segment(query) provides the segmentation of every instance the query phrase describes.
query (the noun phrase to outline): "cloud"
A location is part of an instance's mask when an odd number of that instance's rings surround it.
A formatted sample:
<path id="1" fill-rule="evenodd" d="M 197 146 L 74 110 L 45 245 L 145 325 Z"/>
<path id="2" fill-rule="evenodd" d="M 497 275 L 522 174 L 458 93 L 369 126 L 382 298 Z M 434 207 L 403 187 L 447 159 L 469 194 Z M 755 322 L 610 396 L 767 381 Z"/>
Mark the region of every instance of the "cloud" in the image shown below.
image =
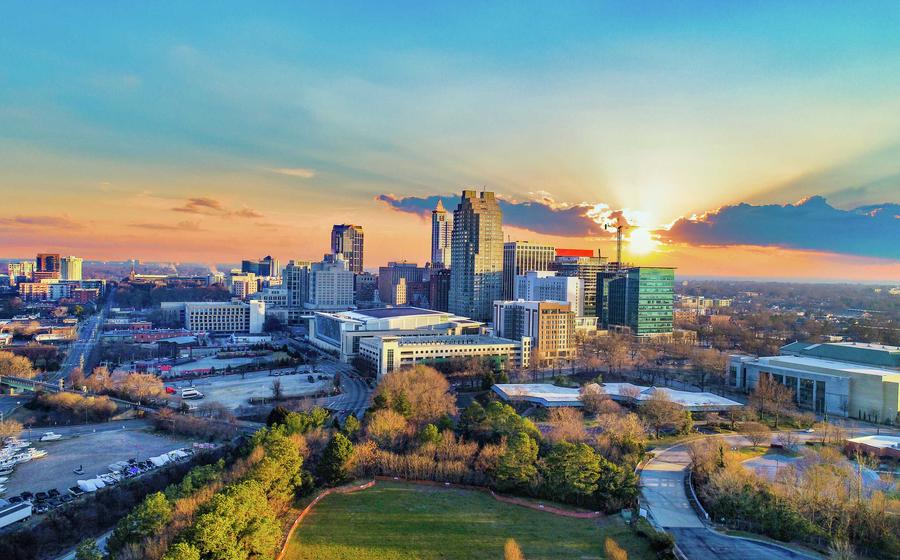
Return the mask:
<path id="1" fill-rule="evenodd" d="M 762 246 L 775 246 L 795 249 L 819 251 L 859 256 L 900 259 L 900 204 L 890 203 L 862 206 L 848 210 L 834 208 L 822 196 L 813 196 L 795 204 L 779 205 L 753 205 L 745 203 L 723 207 L 699 216 L 678 219 L 668 228 L 656 232 L 663 241 L 705 246 L 751 245 Z"/>
<path id="2" fill-rule="evenodd" d="M 207 197 L 196 197 L 187 199 L 183 206 L 172 208 L 173 211 L 192 214 L 212 216 L 233 216 L 233 217 L 254 219 L 264 217 L 260 213 L 250 208 L 244 207 L 238 210 L 233 211 L 227 208 L 221 201 Z"/>
<path id="3" fill-rule="evenodd" d="M 42 227 L 75 229 L 83 227 L 80 223 L 74 221 L 65 216 L 48 216 L 44 215 L 30 216 L 17 215 L 13 217 L 0 217 L 0 226 L 19 227 Z"/>
<path id="4" fill-rule="evenodd" d="M 607 205 L 600 203 L 591 204 L 587 203 L 569 204 L 556 202 L 546 191 L 539 191 L 531 194 L 538 200 L 518 201 L 500 198 L 499 204 L 502 211 L 504 224 L 528 230 L 542 234 L 567 237 L 607 237 L 612 235 L 607 227 L 620 223 L 628 223 L 628 210 L 612 210 Z M 458 200 L 457 196 L 400 197 L 390 194 L 382 194 L 375 199 L 385 203 L 395 210 L 426 216 L 437 206 L 438 200 L 442 200 L 448 211 L 452 211 Z"/>
<path id="5" fill-rule="evenodd" d="M 294 177 L 306 179 L 313 178 L 316 174 L 315 170 L 308 168 L 274 168 L 268 170 L 274 173 Z"/>
<path id="6" fill-rule="evenodd" d="M 129 224 L 129 227 L 161 231 L 188 231 L 195 232 L 204 231 L 197 222 L 181 221 L 176 224 L 150 223 L 151 222 L 135 223 Z"/>

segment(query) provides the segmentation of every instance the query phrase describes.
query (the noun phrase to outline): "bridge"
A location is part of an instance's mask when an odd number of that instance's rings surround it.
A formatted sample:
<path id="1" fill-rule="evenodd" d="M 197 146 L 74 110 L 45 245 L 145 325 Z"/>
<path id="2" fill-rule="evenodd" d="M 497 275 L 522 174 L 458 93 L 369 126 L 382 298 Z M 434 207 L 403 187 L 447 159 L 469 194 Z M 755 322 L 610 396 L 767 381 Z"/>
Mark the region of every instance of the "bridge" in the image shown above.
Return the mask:
<path id="1" fill-rule="evenodd" d="M 20 391 L 37 392 L 41 391 L 51 393 L 67 392 L 83 396 L 87 395 L 96 396 L 101 396 L 93 393 L 87 393 L 62 387 L 63 379 L 59 379 L 56 383 L 51 383 L 28 378 L 24 378 L 12 376 L 2 375 L 0 378 L 0 386 L 6 386 Z M 117 404 L 147 411 L 154 411 L 155 409 L 147 406 L 143 406 L 138 403 L 113 397 L 106 395 L 109 399 Z"/>

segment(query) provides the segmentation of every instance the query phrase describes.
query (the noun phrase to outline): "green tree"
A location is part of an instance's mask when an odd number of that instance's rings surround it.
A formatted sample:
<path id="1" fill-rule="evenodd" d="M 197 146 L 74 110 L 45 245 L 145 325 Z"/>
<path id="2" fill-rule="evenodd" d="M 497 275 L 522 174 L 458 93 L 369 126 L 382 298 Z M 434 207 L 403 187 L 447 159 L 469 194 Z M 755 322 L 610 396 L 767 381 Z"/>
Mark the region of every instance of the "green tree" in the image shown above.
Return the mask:
<path id="1" fill-rule="evenodd" d="M 86 539 L 80 543 L 76 549 L 75 560 L 103 560 L 104 556 L 97 545 L 95 539 Z"/>
<path id="2" fill-rule="evenodd" d="M 405 391 L 401 390 L 396 393 L 392 399 L 391 408 L 396 412 L 407 418 L 409 418 L 412 413 L 412 407 L 408 397 L 407 396 Z"/>
<path id="3" fill-rule="evenodd" d="M 163 560 L 201 560 L 200 552 L 196 547 L 191 544 L 183 542 L 179 542 L 171 546 L 163 557 Z"/>
<path id="4" fill-rule="evenodd" d="M 507 444 L 507 448 L 498 465 L 496 477 L 501 486 L 508 487 L 526 487 L 534 481 L 537 475 L 537 468 L 535 464 L 538 456 L 538 446 L 536 441 L 524 431 L 520 431 L 511 437 Z"/>
<path id="5" fill-rule="evenodd" d="M 281 538 L 281 530 L 268 503 L 264 486 L 256 480 L 248 480 L 228 486 L 221 492 L 217 494 L 202 508 L 190 532 L 188 541 L 198 550 L 202 558 L 220 560 L 234 560 L 261 557 L 271 557 Z"/>
<path id="6" fill-rule="evenodd" d="M 361 427 L 360 423 L 356 416 L 351 414 L 345 420 L 342 429 L 343 433 L 349 438 L 353 438 L 359 431 Z"/>
<path id="7" fill-rule="evenodd" d="M 459 428 L 464 433 L 470 433 L 476 431 L 487 418 L 485 410 L 479 402 L 474 401 L 461 412 L 459 420 Z"/>
<path id="8" fill-rule="evenodd" d="M 441 442 L 441 434 L 436 425 L 430 423 L 423 427 L 419 434 L 419 439 L 420 443 L 425 444 L 431 443 L 435 444 Z"/>
<path id="9" fill-rule="evenodd" d="M 569 501 L 581 502 L 597 490 L 597 483 L 600 473 L 600 458 L 591 447 L 583 443 L 575 444 L 567 442 L 561 442 L 553 447 L 547 455 L 541 462 L 541 471 L 543 475 L 547 494 Z"/>
<path id="10" fill-rule="evenodd" d="M 349 459 L 353 451 L 353 445 L 350 441 L 344 434 L 337 432 L 332 437 L 326 446 L 319 464 L 318 473 L 321 478 L 329 484 L 336 484 L 342 482 L 347 479 L 348 474 L 346 466 Z"/>
<path id="11" fill-rule="evenodd" d="M 107 548 L 111 553 L 115 553 L 125 548 L 128 544 L 137 543 L 146 537 L 154 534 L 168 524 L 172 517 L 173 506 L 162 492 L 157 492 L 149 495 L 136 507 L 117 524 L 107 543 Z"/>

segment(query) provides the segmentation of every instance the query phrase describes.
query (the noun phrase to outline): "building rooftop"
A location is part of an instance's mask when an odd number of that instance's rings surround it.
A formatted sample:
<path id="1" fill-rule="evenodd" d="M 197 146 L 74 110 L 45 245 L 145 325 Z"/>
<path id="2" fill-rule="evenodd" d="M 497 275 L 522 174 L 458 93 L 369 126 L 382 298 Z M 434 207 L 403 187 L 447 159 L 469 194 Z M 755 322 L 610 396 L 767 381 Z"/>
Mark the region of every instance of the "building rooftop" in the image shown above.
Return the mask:
<path id="1" fill-rule="evenodd" d="M 544 406 L 569 406 L 578 407 L 582 406 L 578 388 L 559 387 L 551 384 L 494 384 L 491 389 L 505 400 L 523 400 L 540 404 Z"/>
<path id="2" fill-rule="evenodd" d="M 626 399 L 630 401 L 641 401 L 649 399 L 656 391 L 665 391 L 672 401 L 688 409 L 705 410 L 719 410 L 742 406 L 741 403 L 707 392 L 691 392 L 662 388 L 638 386 L 627 383 L 605 383 L 601 387 L 613 400 Z M 495 384 L 491 389 L 506 400 L 523 400 L 547 406 L 582 406 L 579 388 L 560 387 L 549 384 Z M 630 394 L 636 392 L 636 397 Z"/>
<path id="3" fill-rule="evenodd" d="M 781 347 L 781 354 L 798 354 L 804 356 L 821 358 L 845 362 L 850 362 L 873 366 L 900 369 L 900 347 L 879 344 L 847 342 L 821 343 L 794 342 Z"/>
<path id="4" fill-rule="evenodd" d="M 432 315 L 443 314 L 444 312 L 409 306 L 400 307 L 380 308 L 356 311 L 352 313 L 365 317 L 379 319 L 421 315 Z"/>
<path id="5" fill-rule="evenodd" d="M 385 336 L 379 337 L 384 339 L 393 338 L 398 339 L 399 345 L 404 346 L 436 344 L 455 345 L 485 345 L 489 344 L 508 345 L 519 345 L 520 341 L 486 335 L 476 334 L 468 335 L 449 335 L 421 336 L 417 335 L 413 336 Z"/>
<path id="6" fill-rule="evenodd" d="M 875 367 L 859 364 L 853 362 L 841 361 L 805 356 L 783 355 L 758 358 L 758 361 L 763 364 L 791 366 L 824 369 L 834 371 L 883 377 L 886 376 L 900 376 L 900 371 Z"/>
<path id="7" fill-rule="evenodd" d="M 850 442 L 883 449 L 889 448 L 896 449 L 900 449 L 900 436 L 896 436 L 881 434 L 883 435 L 873 435 L 847 439 Z"/>

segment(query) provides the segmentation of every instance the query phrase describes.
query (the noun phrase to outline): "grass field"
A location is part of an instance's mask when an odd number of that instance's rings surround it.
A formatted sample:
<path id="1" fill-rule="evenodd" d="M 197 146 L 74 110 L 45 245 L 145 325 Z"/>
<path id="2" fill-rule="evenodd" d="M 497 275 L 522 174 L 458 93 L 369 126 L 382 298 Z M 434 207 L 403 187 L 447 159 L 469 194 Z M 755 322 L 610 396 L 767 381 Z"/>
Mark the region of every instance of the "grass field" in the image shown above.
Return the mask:
<path id="1" fill-rule="evenodd" d="M 608 535 L 628 550 L 630 560 L 654 558 L 645 540 L 631 531 L 619 518 L 592 520 L 568 518 L 499 502 L 481 492 L 379 481 L 374 488 L 351 494 L 336 494 L 326 497 L 313 509 L 293 536 L 286 558 L 292 560 L 423 560 L 503 559 L 503 544 L 508 537 L 517 540 L 527 560 L 564 559 L 602 559 L 603 542 Z"/>

